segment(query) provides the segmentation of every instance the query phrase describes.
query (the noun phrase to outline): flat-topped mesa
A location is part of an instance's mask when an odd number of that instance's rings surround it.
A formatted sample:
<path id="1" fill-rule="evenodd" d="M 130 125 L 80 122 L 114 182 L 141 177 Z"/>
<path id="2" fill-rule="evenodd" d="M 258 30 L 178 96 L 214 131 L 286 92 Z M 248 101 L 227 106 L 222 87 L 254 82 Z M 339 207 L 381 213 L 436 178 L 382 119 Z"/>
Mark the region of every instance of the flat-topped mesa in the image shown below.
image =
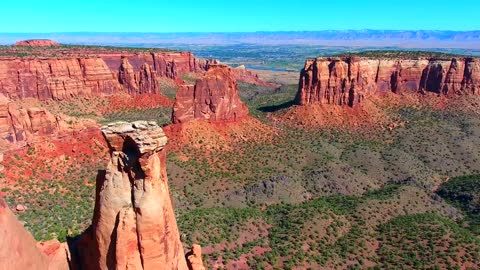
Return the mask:
<path id="1" fill-rule="evenodd" d="M 24 57 L 18 57 L 14 54 L 17 47 L 13 46 L 12 56 L 6 57 L 0 57 L 0 93 L 14 100 L 33 97 L 42 100 L 52 99 L 57 100 L 71 99 L 80 96 L 99 96 L 115 94 L 121 91 L 125 91 L 132 95 L 145 94 L 159 94 L 158 79 L 163 78 L 178 79 L 181 74 L 185 73 L 206 71 L 208 63 L 204 60 L 196 59 L 190 52 L 179 52 L 155 50 L 130 50 L 118 48 L 88 47 L 58 47 L 46 49 L 34 48 L 24 52 L 28 55 Z M 43 57 L 42 53 L 49 53 Z"/>
<path id="2" fill-rule="evenodd" d="M 360 102 L 369 95 L 390 92 L 399 93 L 403 91 L 420 92 L 431 92 L 443 95 L 468 94 L 480 94 L 480 60 L 475 58 L 463 58 L 441 59 L 437 58 L 399 59 L 344 57 L 333 57 L 329 58 L 308 59 L 300 74 L 299 89 L 295 100 L 296 104 L 303 105 L 313 103 L 320 103 L 352 106 Z"/>
<path id="3" fill-rule="evenodd" d="M 83 236 L 80 245 L 80 261 L 84 269 L 188 269 L 171 201 L 166 171 L 166 155 L 164 147 L 167 143 L 167 139 L 163 131 L 155 122 L 138 121 L 132 123 L 122 122 L 111 124 L 101 129 L 109 145 L 111 152 L 111 159 L 105 173 L 99 173 L 97 180 L 97 185 L 95 209 L 92 226 Z"/>
<path id="4" fill-rule="evenodd" d="M 173 123 L 184 123 L 195 119 L 204 120 L 208 120 L 213 122 L 224 121 L 234 121 L 248 116 L 249 112 L 247 106 L 239 98 L 237 83 L 230 67 L 220 64 L 209 65 L 209 69 L 201 78 L 197 80 L 195 85 L 186 85 L 181 87 L 176 96 L 176 100 L 173 110 Z"/>
<path id="5" fill-rule="evenodd" d="M 60 44 L 52 40 L 46 39 L 32 39 L 28 40 L 25 40 L 16 42 L 14 45 L 15 46 L 20 46 L 39 47 L 43 47 L 60 46 Z"/>

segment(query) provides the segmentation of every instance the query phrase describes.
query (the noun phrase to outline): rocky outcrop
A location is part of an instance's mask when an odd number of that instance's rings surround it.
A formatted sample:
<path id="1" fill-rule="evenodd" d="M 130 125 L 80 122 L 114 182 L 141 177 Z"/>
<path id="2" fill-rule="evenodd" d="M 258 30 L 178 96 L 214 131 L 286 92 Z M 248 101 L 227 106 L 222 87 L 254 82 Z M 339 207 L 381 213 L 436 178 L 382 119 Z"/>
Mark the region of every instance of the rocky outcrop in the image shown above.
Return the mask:
<path id="1" fill-rule="evenodd" d="M 201 246 L 196 244 L 194 244 L 191 250 L 186 254 L 187 262 L 188 266 L 190 270 L 204 270 L 206 269 L 203 264 L 202 257 L 202 253 Z"/>
<path id="2" fill-rule="evenodd" d="M 192 72 L 205 72 L 207 61 L 196 59 L 191 53 L 181 52 L 163 52 L 159 51 L 147 52 L 106 52 L 98 53 L 94 51 L 80 52 L 76 53 L 62 50 L 57 57 L 50 56 L 43 58 L 38 57 L 32 58 L 0 58 L 0 93 L 12 99 L 22 99 L 31 97 L 43 100 L 51 99 L 60 100 L 73 98 L 79 96 L 88 96 L 111 95 L 123 89 L 131 94 L 141 94 L 146 93 L 159 94 L 158 79 L 162 77 L 178 79 L 180 74 Z"/>
<path id="3" fill-rule="evenodd" d="M 14 44 L 16 46 L 22 46 L 41 47 L 59 46 L 61 45 L 52 40 L 46 39 L 30 39 L 32 40 L 27 40 L 19 41 Z"/>
<path id="4" fill-rule="evenodd" d="M 232 71 L 236 80 L 244 82 L 261 86 L 272 89 L 275 89 L 282 86 L 274 83 L 266 82 L 260 79 L 257 74 L 253 73 L 251 70 L 247 70 L 243 65 L 232 69 Z"/>
<path id="5" fill-rule="evenodd" d="M 83 235 L 80 246 L 82 269 L 188 269 L 186 263 L 171 201 L 165 165 L 166 158 L 165 147 L 167 139 L 162 129 L 154 122 L 137 121 L 132 123 L 120 122 L 103 127 L 102 131 L 108 143 L 111 153 L 111 159 L 105 172 L 98 174 L 95 210 L 91 228 Z"/>
<path id="6" fill-rule="evenodd" d="M 36 107 L 29 107 L 25 108 L 18 104 L 0 95 L 0 149 L 6 146 L 15 144 L 20 146 L 30 142 L 34 142 L 40 140 L 45 137 L 58 137 L 71 134 L 95 127 L 98 127 L 93 120 L 80 120 L 63 115 L 54 115 L 44 108 Z"/>
<path id="7" fill-rule="evenodd" d="M 2 198 L 0 198 L 0 270 L 21 269 L 44 270 L 48 270 L 48 258 L 41 250 L 36 247 L 36 242 L 32 236 L 16 218 Z"/>
<path id="8" fill-rule="evenodd" d="M 182 123 L 196 119 L 215 121 L 233 121 L 248 116 L 248 108 L 240 99 L 238 92 L 237 83 L 230 67 L 223 65 L 210 65 L 208 70 L 203 77 L 197 80 L 195 85 L 185 85 L 177 92 L 176 99 L 173 110 L 173 123 Z"/>
<path id="9" fill-rule="evenodd" d="M 388 91 L 399 93 L 403 91 L 426 92 L 432 92 L 444 95 L 467 94 L 480 94 L 480 60 L 473 58 L 455 58 L 447 60 L 437 59 L 372 59 L 349 57 L 344 58 L 320 58 L 307 60 L 303 69 L 301 70 L 299 88 L 296 98 L 296 103 L 300 105 L 312 103 L 320 103 L 352 106 L 358 103 L 371 94 L 384 93 Z"/>

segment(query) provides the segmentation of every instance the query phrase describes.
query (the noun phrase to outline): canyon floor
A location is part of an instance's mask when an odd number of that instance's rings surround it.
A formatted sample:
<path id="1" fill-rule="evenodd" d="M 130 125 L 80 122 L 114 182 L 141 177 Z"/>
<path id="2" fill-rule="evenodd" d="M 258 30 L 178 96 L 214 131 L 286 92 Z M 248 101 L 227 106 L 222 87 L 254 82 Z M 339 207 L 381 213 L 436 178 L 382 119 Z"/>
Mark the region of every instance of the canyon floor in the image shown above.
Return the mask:
<path id="1" fill-rule="evenodd" d="M 203 247 L 204 261 L 208 268 L 241 269 L 446 269 L 480 269 L 480 207 L 478 197 L 480 193 L 480 96 L 462 96 L 453 100 L 430 93 L 424 95 L 410 94 L 374 96 L 354 108 L 318 105 L 298 106 L 292 104 L 298 89 L 298 72 L 258 71 L 261 78 L 281 85 L 277 90 L 242 82 L 238 83 L 241 100 L 247 104 L 251 115 L 237 123 L 189 123 L 179 126 L 171 123 L 171 106 L 178 87 L 169 78 L 159 82 L 162 94 L 134 97 L 118 95 L 102 98 L 82 98 L 69 101 L 28 101 L 52 111 L 105 123 L 116 121 L 153 120 L 163 126 L 169 140 L 167 160 L 167 171 L 181 238 L 188 246 L 197 242 Z M 107 148 L 100 132 L 93 132 L 8 152 L 3 156 L 2 189 L 10 206 L 23 205 L 27 210 L 16 212 L 19 218 L 38 241 L 56 238 L 62 241 L 75 237 L 90 225 L 95 195 L 95 178 L 98 171 L 107 165 Z M 186 74 L 181 77 L 187 82 L 194 80 L 195 74 Z"/>

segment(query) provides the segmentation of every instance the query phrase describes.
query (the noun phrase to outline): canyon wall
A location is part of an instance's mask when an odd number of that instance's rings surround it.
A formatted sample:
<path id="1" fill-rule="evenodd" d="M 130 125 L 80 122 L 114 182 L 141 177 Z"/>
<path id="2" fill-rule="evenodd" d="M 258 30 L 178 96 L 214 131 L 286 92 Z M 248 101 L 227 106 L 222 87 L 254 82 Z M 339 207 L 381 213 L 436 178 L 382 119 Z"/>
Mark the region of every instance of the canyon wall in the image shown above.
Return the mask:
<path id="1" fill-rule="evenodd" d="M 60 100 L 80 96 L 110 95 L 123 89 L 131 94 L 158 93 L 158 78 L 163 77 L 178 79 L 179 75 L 183 73 L 205 71 L 208 61 L 196 59 L 190 52 L 113 52 L 108 53 L 82 52 L 75 56 L 69 55 L 65 56 L 61 54 L 70 54 L 64 51 L 59 51 L 57 57 L 0 57 L 0 93 L 12 99 L 37 98 L 41 100 L 51 99 Z"/>
<path id="2" fill-rule="evenodd" d="M 216 65 L 210 65 L 208 70 L 201 78 L 196 81 L 195 85 L 185 85 L 177 92 L 176 99 L 173 110 L 173 123 L 181 123 L 197 119 L 213 121 L 233 121 L 247 116 L 249 112 L 247 107 L 240 99 L 236 80 L 231 68 L 225 65 L 218 64 Z"/>
<path id="3" fill-rule="evenodd" d="M 31 107 L 25 108 L 0 94 L 0 150 L 5 149 L 14 144 L 17 146 L 25 145 L 26 143 L 33 142 L 44 137 L 59 137 L 69 135 L 89 129 L 98 127 L 93 120 L 82 119 L 82 120 L 62 115 L 54 115 L 44 108 L 36 107 Z"/>
<path id="4" fill-rule="evenodd" d="M 399 93 L 403 91 L 422 92 L 432 92 L 443 95 L 468 94 L 480 94 L 480 60 L 475 58 L 431 59 L 372 59 L 349 57 L 342 58 L 320 58 L 307 60 L 300 74 L 299 89 L 295 101 L 299 105 L 314 103 L 320 103 L 352 106 L 358 103 L 371 94 L 384 93 L 388 91 Z"/>

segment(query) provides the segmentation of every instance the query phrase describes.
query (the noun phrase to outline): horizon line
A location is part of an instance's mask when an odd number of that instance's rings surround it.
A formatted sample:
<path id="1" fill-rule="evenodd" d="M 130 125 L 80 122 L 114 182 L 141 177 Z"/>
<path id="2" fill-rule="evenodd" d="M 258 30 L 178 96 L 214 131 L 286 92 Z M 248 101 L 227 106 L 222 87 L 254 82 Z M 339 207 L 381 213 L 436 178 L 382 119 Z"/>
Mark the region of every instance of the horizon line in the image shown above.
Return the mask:
<path id="1" fill-rule="evenodd" d="M 434 30 L 428 29 L 404 29 L 400 30 L 396 29 L 370 29 L 340 29 L 310 30 L 269 30 L 247 31 L 180 31 L 176 32 L 172 31 L 164 32 L 153 32 L 149 31 L 145 32 L 137 31 L 69 31 L 36 32 L 4 32 L 0 31 L 0 34 L 209 34 L 213 33 L 218 34 L 245 33 L 304 33 L 327 32 L 351 32 L 374 31 L 402 32 L 457 32 L 461 33 L 474 32 L 480 32 L 480 29 L 476 30 L 460 30 L 438 29 Z"/>

